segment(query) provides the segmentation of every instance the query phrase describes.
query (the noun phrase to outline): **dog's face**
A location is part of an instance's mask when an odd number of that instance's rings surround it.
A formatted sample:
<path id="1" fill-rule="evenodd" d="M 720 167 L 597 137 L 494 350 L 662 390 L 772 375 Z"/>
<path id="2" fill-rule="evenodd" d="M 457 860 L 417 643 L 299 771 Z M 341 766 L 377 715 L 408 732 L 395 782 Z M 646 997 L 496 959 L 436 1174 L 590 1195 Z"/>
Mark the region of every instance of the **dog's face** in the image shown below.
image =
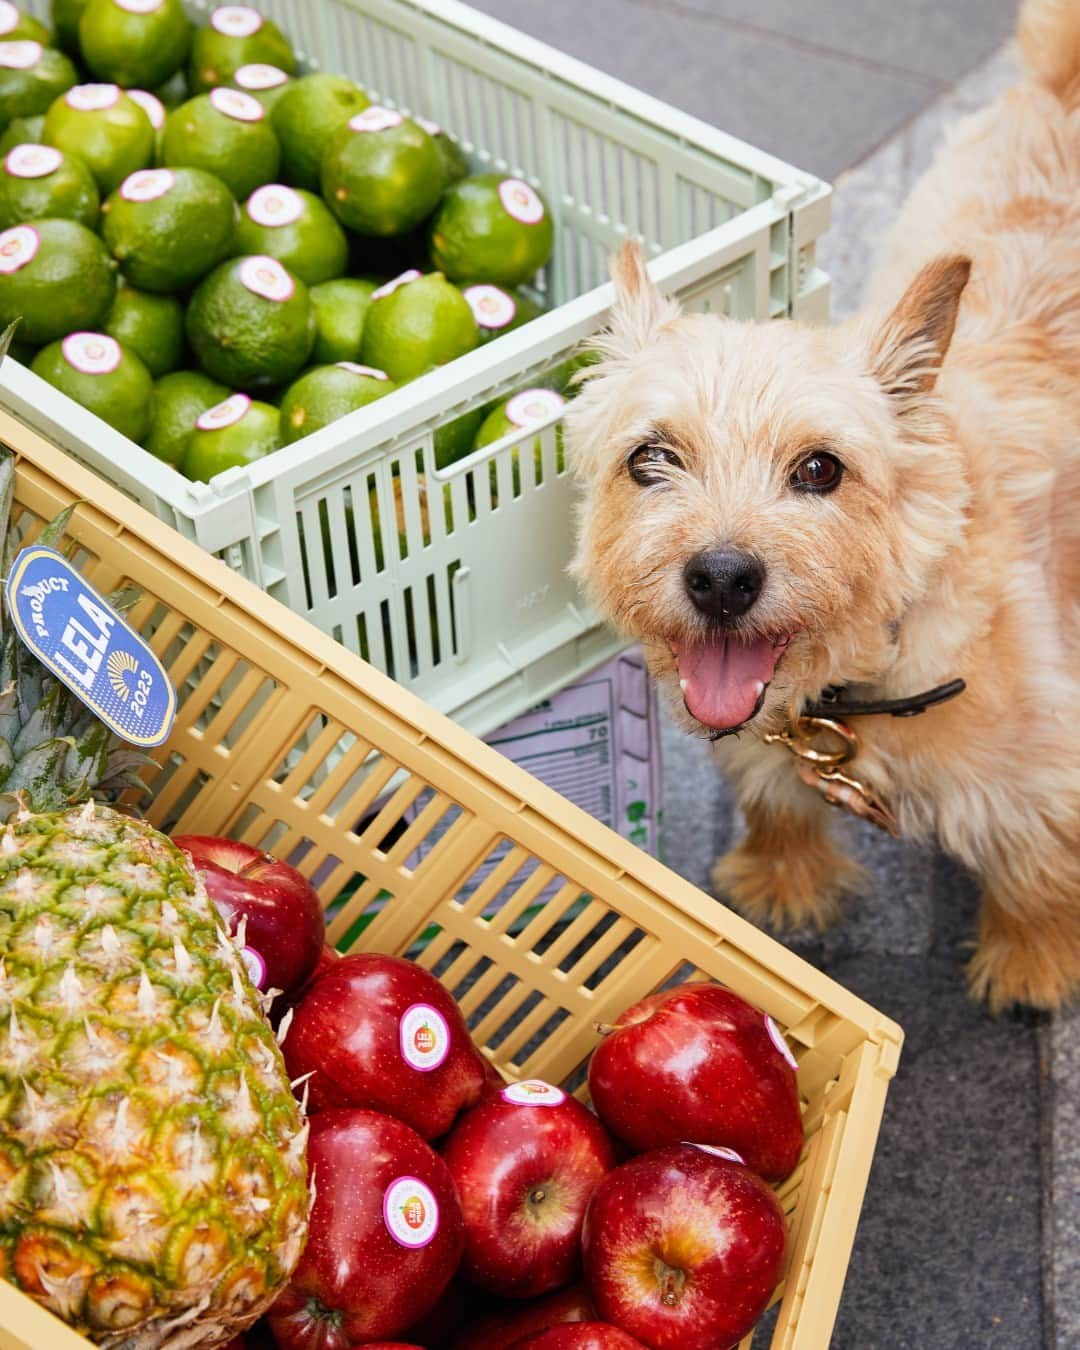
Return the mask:
<path id="1" fill-rule="evenodd" d="M 952 332 L 969 265 L 963 259 L 945 259 L 925 269 L 888 320 L 874 328 L 817 329 L 784 322 L 753 326 L 707 316 L 682 316 L 651 287 L 637 250 L 626 248 L 618 261 L 611 330 L 567 418 L 569 461 L 586 486 L 576 567 L 609 617 L 629 635 L 644 642 L 652 667 L 692 726 L 718 735 L 769 723 L 828 684 L 873 680 L 887 667 L 901 625 L 962 525 L 970 490 L 933 384 Z"/>

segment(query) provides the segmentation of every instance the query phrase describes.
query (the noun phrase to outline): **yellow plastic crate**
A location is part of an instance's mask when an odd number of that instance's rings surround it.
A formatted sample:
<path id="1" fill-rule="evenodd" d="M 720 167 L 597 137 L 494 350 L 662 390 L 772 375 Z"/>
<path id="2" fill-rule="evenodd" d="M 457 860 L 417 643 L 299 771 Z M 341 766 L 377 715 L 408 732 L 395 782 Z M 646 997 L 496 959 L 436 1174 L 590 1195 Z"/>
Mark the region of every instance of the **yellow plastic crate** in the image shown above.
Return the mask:
<path id="1" fill-rule="evenodd" d="M 330 939 L 340 941 L 371 916 L 352 946 L 412 955 L 457 994 L 477 1042 L 508 1077 L 543 1077 L 582 1092 L 583 1067 L 598 1038 L 593 1024 L 614 1019 L 624 1007 L 675 978 L 715 978 L 765 1010 L 782 1026 L 799 1059 L 807 1141 L 798 1169 L 778 1190 L 790 1223 L 789 1262 L 771 1344 L 775 1350 L 824 1350 L 835 1319 L 888 1086 L 896 1067 L 903 1034 L 893 1022 L 521 770 L 137 506 L 6 413 L 0 412 L 0 439 L 17 453 L 16 515 L 30 538 L 39 526 L 75 501 L 69 549 L 90 581 L 104 591 L 132 583 L 142 595 L 129 617 L 165 663 L 181 698 L 175 730 L 147 777 L 155 795 L 148 817 L 165 831 L 231 834 L 296 860 L 329 905 L 351 881 L 349 897 L 330 922 Z M 0 1350 L 83 1350 L 89 1344 L 12 1286 L 0 1280 Z M 484 861 L 506 841 L 511 849 L 492 870 Z"/>

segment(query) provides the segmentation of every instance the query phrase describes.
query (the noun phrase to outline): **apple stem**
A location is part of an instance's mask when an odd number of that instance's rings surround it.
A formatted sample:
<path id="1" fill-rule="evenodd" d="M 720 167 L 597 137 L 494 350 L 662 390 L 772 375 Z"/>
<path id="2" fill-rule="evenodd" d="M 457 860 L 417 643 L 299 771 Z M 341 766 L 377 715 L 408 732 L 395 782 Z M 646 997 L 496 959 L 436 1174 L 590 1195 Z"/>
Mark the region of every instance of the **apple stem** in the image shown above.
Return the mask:
<path id="1" fill-rule="evenodd" d="M 598 1034 L 606 1037 L 618 1029 L 614 1024 L 601 1023 L 597 1023 L 593 1025 Z"/>

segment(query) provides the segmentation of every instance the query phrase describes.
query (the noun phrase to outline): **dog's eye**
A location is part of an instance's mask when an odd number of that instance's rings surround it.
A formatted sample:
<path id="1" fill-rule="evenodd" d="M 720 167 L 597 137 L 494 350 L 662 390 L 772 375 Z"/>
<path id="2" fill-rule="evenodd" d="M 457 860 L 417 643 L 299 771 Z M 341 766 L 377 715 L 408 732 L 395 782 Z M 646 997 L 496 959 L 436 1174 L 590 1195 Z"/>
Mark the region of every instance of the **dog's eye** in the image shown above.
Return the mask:
<path id="1" fill-rule="evenodd" d="M 800 462 L 792 473 L 790 480 L 791 486 L 802 491 L 817 492 L 830 492 L 838 486 L 843 473 L 843 465 L 836 457 L 823 451 L 815 451 Z"/>
<path id="2" fill-rule="evenodd" d="M 630 475 L 639 485 L 650 485 L 664 480 L 664 468 L 682 469 L 681 460 L 672 450 L 656 445 L 644 445 L 636 448 L 630 455 L 627 462 Z"/>

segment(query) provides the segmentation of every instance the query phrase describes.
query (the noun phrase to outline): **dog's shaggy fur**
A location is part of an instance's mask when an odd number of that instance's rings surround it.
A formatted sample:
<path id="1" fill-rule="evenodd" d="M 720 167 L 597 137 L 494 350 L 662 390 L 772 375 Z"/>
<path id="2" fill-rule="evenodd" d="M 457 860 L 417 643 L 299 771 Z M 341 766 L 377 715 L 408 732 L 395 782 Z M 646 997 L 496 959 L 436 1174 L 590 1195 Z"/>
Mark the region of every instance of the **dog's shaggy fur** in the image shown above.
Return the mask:
<path id="1" fill-rule="evenodd" d="M 937 836 L 983 883 L 978 942 L 969 970 L 971 991 L 997 1009 L 1017 1002 L 1053 1008 L 1080 988 L 1080 3 L 1076 0 L 1026 0 L 1019 33 L 1031 78 L 995 106 L 960 125 L 904 209 L 863 316 L 831 329 L 781 322 L 753 325 L 679 312 L 651 286 L 638 250 L 627 246 L 615 266 L 616 298 L 602 352 L 568 414 L 569 459 L 585 485 L 577 569 L 615 623 L 645 644 L 652 670 L 688 731 L 707 731 L 681 697 L 676 651 L 688 661 L 708 642 L 776 643 L 760 703 L 715 748 L 734 781 L 748 828 L 744 842 L 716 866 L 717 888 L 753 920 L 779 925 L 830 920 L 858 874 L 828 837 L 826 802 L 800 779 L 790 754 L 763 739 L 830 685 L 847 686 L 851 697 L 899 698 L 961 676 L 968 692 L 915 718 L 861 717 L 856 772 L 890 802 L 906 836 Z M 683 567 L 700 549 L 734 547 L 764 566 L 763 590 L 746 614 L 717 623 L 698 614 L 687 593 Z M 796 467 L 821 450 L 839 459 L 845 472 L 835 492 L 800 492 L 791 481 Z M 662 447 L 664 458 L 645 487 L 631 477 L 627 461 L 638 447 Z M 697 689 L 697 710 L 717 704 Z"/>

